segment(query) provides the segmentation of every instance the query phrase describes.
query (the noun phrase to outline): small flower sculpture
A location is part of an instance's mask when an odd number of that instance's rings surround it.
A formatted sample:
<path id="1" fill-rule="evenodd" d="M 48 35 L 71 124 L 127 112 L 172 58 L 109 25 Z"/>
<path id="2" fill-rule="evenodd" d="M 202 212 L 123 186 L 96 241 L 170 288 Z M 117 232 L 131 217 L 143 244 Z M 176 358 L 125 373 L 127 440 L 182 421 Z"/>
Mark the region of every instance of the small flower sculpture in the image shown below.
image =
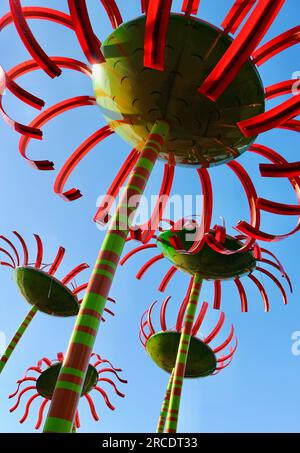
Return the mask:
<path id="1" fill-rule="evenodd" d="M 78 313 L 81 301 L 77 296 L 86 289 L 87 283 L 77 286 L 73 285 L 74 278 L 89 267 L 87 263 L 82 263 L 74 268 L 64 277 L 60 280 L 55 277 L 56 272 L 58 271 L 65 254 L 65 249 L 60 246 L 52 264 L 43 264 L 44 249 L 43 243 L 39 235 L 35 234 L 34 236 L 37 246 L 37 253 L 32 263 L 30 261 L 28 248 L 24 239 L 17 231 L 12 232 L 20 244 L 24 255 L 21 259 L 18 249 L 11 240 L 1 234 L 0 239 L 5 243 L 6 247 L 1 247 L 0 252 L 9 259 L 5 261 L 0 261 L 0 265 L 13 269 L 13 273 L 14 279 L 22 296 L 31 305 L 31 309 L 14 336 L 0 360 L 0 373 L 2 372 L 8 360 L 34 317 L 38 311 L 48 315 L 60 317 L 75 317 Z M 114 316 L 112 310 L 106 309 L 107 314 Z M 114 299 L 110 299 L 111 302 L 115 303 Z M 72 284 L 71 289 L 67 285 Z"/>
<path id="2" fill-rule="evenodd" d="M 272 266 L 279 270 L 287 281 L 292 289 L 290 280 L 275 255 L 271 254 L 276 262 L 267 259 L 262 256 L 263 251 L 257 243 L 250 250 L 247 244 L 248 238 L 244 244 L 240 238 L 227 235 L 225 226 L 217 226 L 204 236 L 201 241 L 202 247 L 197 253 L 190 253 L 194 243 L 194 237 L 198 235 L 199 227 L 194 219 L 182 219 L 177 223 L 170 222 L 171 228 L 166 231 L 160 231 L 156 238 L 156 243 L 143 245 L 131 250 L 121 261 L 122 265 L 132 256 L 140 251 L 154 247 L 160 250 L 161 254 L 155 256 L 146 263 L 136 275 L 139 280 L 153 264 L 166 257 L 171 262 L 172 266 L 160 284 L 159 290 L 163 292 L 176 271 L 179 269 L 191 276 L 189 285 L 188 294 L 183 305 L 184 322 L 178 347 L 173 379 L 171 386 L 171 393 L 169 413 L 173 415 L 168 417 L 166 431 L 174 433 L 177 429 L 179 409 L 183 382 L 188 358 L 188 353 L 192 338 L 192 330 L 200 295 L 203 280 L 213 280 L 215 292 L 214 299 L 214 308 L 219 309 L 221 302 L 221 280 L 234 280 L 240 296 L 242 312 L 248 311 L 248 303 L 245 290 L 240 280 L 241 276 L 247 274 L 259 289 L 264 303 L 265 311 L 269 311 L 269 303 L 266 291 L 261 282 L 252 274 L 255 269 L 265 274 L 276 283 L 282 293 L 286 305 L 287 297 L 284 289 L 280 282 L 266 269 L 257 266 L 257 262 L 263 262 Z"/>
<path id="3" fill-rule="evenodd" d="M 17 400 L 10 412 L 15 411 L 18 407 L 24 394 L 30 391 L 36 391 L 29 399 L 26 405 L 24 413 L 19 423 L 25 422 L 29 414 L 30 407 L 35 400 L 40 397 L 42 398 L 38 414 L 38 419 L 34 429 L 39 429 L 43 421 L 44 410 L 52 397 L 63 359 L 63 353 L 58 353 L 55 362 L 47 358 L 43 358 L 38 362 L 37 366 L 31 366 L 26 372 L 23 378 L 17 381 L 17 390 L 8 397 L 13 398 L 18 395 Z M 103 359 L 97 354 L 93 353 L 91 356 L 94 362 L 89 364 L 88 369 L 83 388 L 82 395 L 88 402 L 92 416 L 95 421 L 99 421 L 99 417 L 96 411 L 94 403 L 90 393 L 94 390 L 101 394 L 106 405 L 111 411 L 116 409 L 111 403 L 107 394 L 102 385 L 108 384 L 118 396 L 123 398 L 126 396 L 119 391 L 114 381 L 107 376 L 113 374 L 119 382 L 124 384 L 128 383 L 117 374 L 123 370 L 115 368 L 108 360 Z M 76 429 L 80 428 L 80 418 L 77 410 L 74 427 Z M 21 390 L 21 384 L 30 382 L 34 383 Z M 62 401 L 62 410 L 65 405 L 64 401 Z M 37 372 L 37 377 L 31 374 Z"/>
<path id="4" fill-rule="evenodd" d="M 175 328 L 171 329 L 167 327 L 166 316 L 166 312 L 168 304 L 171 298 L 167 297 L 161 305 L 160 312 L 160 321 L 161 331 L 156 331 L 153 324 L 152 314 L 156 301 L 151 305 L 149 309 L 145 311 L 141 320 L 139 336 L 142 344 L 150 357 L 157 366 L 170 374 L 168 385 L 157 427 L 157 432 L 164 432 L 167 415 L 169 415 L 168 423 L 172 423 L 177 416 L 174 412 L 168 414 L 174 377 L 174 371 L 181 334 L 183 330 L 183 320 L 190 293 L 189 291 L 181 304 L 178 313 Z M 222 330 L 225 320 L 225 314 L 221 312 L 218 322 L 208 335 L 204 337 L 198 334 L 205 320 L 207 312 L 209 306 L 207 302 L 203 302 L 196 318 L 190 329 L 190 345 L 187 354 L 186 365 L 183 378 L 199 378 L 217 374 L 231 363 L 237 347 L 237 340 L 235 337 L 235 345 L 231 347 L 234 337 L 234 326 L 232 325 L 228 336 L 222 343 L 215 347 L 211 347 L 211 343 Z M 225 353 L 225 349 L 230 345 L 229 352 Z M 184 354 L 185 350 L 180 352 Z"/>

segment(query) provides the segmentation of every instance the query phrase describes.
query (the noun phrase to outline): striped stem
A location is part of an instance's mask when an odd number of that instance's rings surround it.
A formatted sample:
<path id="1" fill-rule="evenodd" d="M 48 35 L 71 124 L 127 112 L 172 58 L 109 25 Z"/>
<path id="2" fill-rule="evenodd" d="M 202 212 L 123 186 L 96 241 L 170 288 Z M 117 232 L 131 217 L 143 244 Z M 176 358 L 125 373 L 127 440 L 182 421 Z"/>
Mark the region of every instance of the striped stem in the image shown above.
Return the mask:
<path id="1" fill-rule="evenodd" d="M 165 426 L 168 410 L 169 408 L 171 391 L 173 380 L 174 373 L 174 369 L 173 369 L 169 379 L 165 396 L 163 401 L 160 415 L 157 426 L 157 433 L 164 433 Z"/>
<path id="2" fill-rule="evenodd" d="M 9 358 L 19 342 L 38 310 L 37 306 L 33 306 L 20 326 L 10 343 L 7 347 L 6 350 L 2 356 L 0 360 L 0 374 L 1 374 Z"/>
<path id="3" fill-rule="evenodd" d="M 132 173 L 106 235 L 100 251 L 83 300 L 56 385 L 45 426 L 43 432 L 64 433 L 69 433 L 72 429 L 78 404 L 82 391 L 89 362 L 105 305 L 118 263 L 120 259 L 138 203 L 143 193 L 159 154 L 164 147 L 169 130 L 169 125 L 163 121 L 157 121 L 154 125 L 145 145 L 141 152 L 136 165 Z"/>
<path id="4" fill-rule="evenodd" d="M 183 327 L 179 344 L 176 362 L 174 370 L 174 377 L 172 385 L 169 408 L 167 418 L 166 433 L 176 433 L 177 429 L 180 404 L 183 384 L 187 362 L 190 343 L 192 335 L 191 334 L 193 326 L 202 284 L 202 280 L 200 276 L 196 274 L 193 280 L 193 284 L 187 308 L 185 314 L 184 325 Z"/>

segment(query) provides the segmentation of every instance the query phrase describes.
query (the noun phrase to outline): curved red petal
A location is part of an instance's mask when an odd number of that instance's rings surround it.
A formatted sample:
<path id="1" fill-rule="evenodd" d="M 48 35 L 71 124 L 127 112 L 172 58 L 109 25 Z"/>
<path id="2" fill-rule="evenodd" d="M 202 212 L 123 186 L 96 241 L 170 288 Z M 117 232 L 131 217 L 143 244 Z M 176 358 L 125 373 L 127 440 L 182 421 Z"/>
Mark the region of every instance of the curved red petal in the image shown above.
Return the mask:
<path id="1" fill-rule="evenodd" d="M 264 232 L 259 229 L 254 227 L 246 222 L 241 222 L 237 225 L 236 229 L 254 238 L 255 239 L 269 242 L 273 242 L 281 240 L 286 238 L 294 234 L 300 230 L 300 217 L 295 228 L 291 231 L 285 234 L 277 235 Z M 289 163 L 280 155 L 273 150 L 265 146 L 258 144 L 250 146 L 249 151 L 264 157 L 274 164 L 282 164 L 284 165 Z M 296 177 L 290 177 L 289 181 L 297 197 L 298 202 L 300 203 L 300 178 Z"/>
<path id="2" fill-rule="evenodd" d="M 196 336 L 199 331 L 204 320 L 209 306 L 207 302 L 203 302 L 198 315 L 192 329 L 192 336 Z"/>
<path id="3" fill-rule="evenodd" d="M 244 20 L 256 2 L 258 0 L 235 0 L 234 4 L 225 18 L 222 23 L 222 27 L 224 28 L 225 33 L 235 34 L 237 30 Z"/>
<path id="4" fill-rule="evenodd" d="M 191 277 L 186 295 L 183 300 L 180 306 L 180 308 L 177 316 L 176 325 L 176 331 L 181 332 L 183 321 L 184 317 L 190 297 L 193 285 L 194 279 L 195 278 Z"/>
<path id="5" fill-rule="evenodd" d="M 277 264 L 270 260 L 263 258 L 259 260 L 259 262 L 267 264 L 273 267 L 278 270 L 281 274 L 283 278 L 285 278 L 289 286 L 291 292 L 292 294 L 293 290 L 292 284 L 290 278 L 287 273 L 283 270 L 282 266 Z"/>
<path id="6" fill-rule="evenodd" d="M 22 8 L 23 14 L 26 19 L 30 19 L 49 20 L 65 26 L 71 29 L 74 29 L 72 21 L 70 16 L 61 11 L 54 9 L 42 7 L 32 6 L 24 6 Z M 13 18 L 11 12 L 9 12 L 0 18 L 0 32 L 6 27 L 12 23 L 13 23 Z"/>
<path id="7" fill-rule="evenodd" d="M 54 276 L 60 265 L 65 254 L 65 249 L 62 247 L 60 247 L 54 260 L 48 272 L 48 274 Z"/>
<path id="8" fill-rule="evenodd" d="M 300 112 L 300 96 L 293 96 L 292 98 L 284 102 L 270 110 L 261 114 L 246 120 L 237 123 L 238 126 L 246 138 L 247 137 L 252 137 L 277 127 L 296 117 Z"/>
<path id="9" fill-rule="evenodd" d="M 197 15 L 199 8 L 200 4 L 200 0 L 184 0 L 183 2 L 181 11 L 185 13 L 187 16 L 192 15 Z"/>
<path id="10" fill-rule="evenodd" d="M 210 229 L 212 217 L 213 203 L 213 195 L 211 179 L 207 170 L 203 168 L 197 170 L 201 182 L 203 198 L 203 204 L 202 213 L 201 224 L 198 230 L 196 238 L 193 244 L 188 251 L 188 253 L 196 254 L 200 251 L 204 244 L 206 240 L 206 235 Z"/>
<path id="11" fill-rule="evenodd" d="M 96 390 L 102 395 L 105 402 L 107 406 L 110 410 L 115 410 L 115 408 L 111 403 L 105 391 L 99 387 L 97 386 L 95 386 L 94 389 Z"/>
<path id="12" fill-rule="evenodd" d="M 43 418 L 44 410 L 46 406 L 49 401 L 48 399 L 44 399 L 44 400 L 41 405 L 39 410 L 37 424 L 36 422 L 35 429 L 39 429 L 43 421 Z"/>
<path id="13" fill-rule="evenodd" d="M 39 269 L 41 266 L 43 258 L 43 244 L 41 239 L 39 235 L 35 234 L 34 233 L 35 240 L 36 238 L 37 248 L 37 255 L 35 263 L 35 268 Z"/>
<path id="14" fill-rule="evenodd" d="M 17 409 L 20 403 L 22 396 L 27 392 L 31 390 L 36 390 L 36 386 L 29 386 L 22 390 L 18 396 L 18 398 L 16 403 L 11 409 L 10 407 L 10 412 L 12 412 Z"/>
<path id="15" fill-rule="evenodd" d="M 298 120 L 290 120 L 283 123 L 279 126 L 280 129 L 284 129 L 292 131 L 299 133 L 300 131 L 300 121 Z"/>
<path id="16" fill-rule="evenodd" d="M 279 35 L 273 39 L 269 41 L 259 48 L 253 53 L 253 59 L 255 64 L 259 66 L 267 61 L 274 56 L 286 49 L 294 45 L 299 43 L 300 39 L 300 26 L 297 26 Z"/>
<path id="17" fill-rule="evenodd" d="M 160 292 L 164 292 L 165 291 L 167 287 L 177 270 L 177 268 L 173 266 L 172 266 L 166 274 L 162 281 L 161 282 L 158 289 Z"/>
<path id="18" fill-rule="evenodd" d="M 5 73 L 6 84 L 6 88 L 17 97 L 17 98 L 31 106 L 39 110 L 40 110 L 44 107 L 45 103 L 43 100 L 35 96 L 29 92 L 24 89 L 19 85 L 10 77 L 6 74 Z"/>
<path id="19" fill-rule="evenodd" d="M 119 27 L 122 24 L 123 20 L 119 9 L 115 1 L 116 0 L 100 0 L 106 11 L 112 26 L 115 29 Z"/>
<path id="20" fill-rule="evenodd" d="M 283 296 L 284 304 L 287 305 L 288 301 L 286 293 L 283 287 L 276 277 L 274 277 L 274 275 L 265 269 L 257 266 L 256 268 L 258 271 L 263 273 L 269 277 L 277 286 L 281 292 L 282 296 Z"/>
<path id="21" fill-rule="evenodd" d="M 257 202 L 257 207 L 262 210 L 272 213 L 280 215 L 285 215 L 289 216 L 300 215 L 300 205 L 293 205 L 280 203 L 269 200 L 263 198 L 259 198 Z"/>
<path id="22" fill-rule="evenodd" d="M 54 188 L 54 192 L 59 195 L 64 199 L 68 201 L 73 201 L 81 197 L 81 193 L 78 189 L 74 188 L 67 191 L 64 191 L 65 186 L 71 174 L 85 156 L 98 144 L 106 138 L 113 134 L 114 132 L 108 124 L 97 131 L 81 144 L 69 158 L 61 169 L 55 181 Z"/>
<path id="23" fill-rule="evenodd" d="M 221 281 L 219 280 L 215 280 L 214 283 L 214 299 L 213 308 L 219 310 L 221 305 Z"/>
<path id="24" fill-rule="evenodd" d="M 232 347 L 230 353 L 225 356 L 223 356 L 219 359 L 217 359 L 217 361 L 218 363 L 223 362 L 231 358 L 234 354 L 236 350 L 238 345 L 238 341 L 236 337 L 235 340 L 235 345 L 233 349 Z"/>
<path id="25" fill-rule="evenodd" d="M 95 406 L 92 399 L 89 394 L 86 394 L 84 395 L 88 402 L 91 412 L 92 415 L 95 421 L 99 421 L 99 417 L 96 411 Z"/>
<path id="26" fill-rule="evenodd" d="M 80 273 L 86 269 L 90 267 L 89 266 L 87 263 L 82 263 L 76 267 L 62 279 L 62 283 L 65 285 L 66 285 L 74 278 Z"/>
<path id="27" fill-rule="evenodd" d="M 249 175 L 243 167 L 236 161 L 229 162 L 227 165 L 236 175 L 240 181 L 245 191 L 249 205 L 250 211 L 250 223 L 253 227 L 258 229 L 260 225 L 260 212 L 258 208 L 257 203 L 258 197 L 253 183 Z M 230 255 L 246 252 L 252 248 L 255 242 L 254 238 L 248 236 L 243 246 L 240 247 L 240 249 L 234 251 L 227 249 L 223 246 L 221 242 L 217 242 L 216 238 L 212 235 L 208 234 L 206 237 L 206 241 L 209 246 L 221 254 Z"/>
<path id="28" fill-rule="evenodd" d="M 119 388 L 117 388 L 115 383 L 111 380 L 107 378 L 99 378 L 98 382 L 106 382 L 110 384 L 113 388 L 116 394 L 121 397 L 124 398 L 125 396 L 125 394 L 124 394 L 117 389 Z"/>
<path id="29" fill-rule="evenodd" d="M 28 249 L 26 245 L 25 241 L 21 235 L 16 231 L 13 231 L 13 233 L 19 240 L 21 244 L 23 251 L 24 257 L 23 261 L 23 265 L 26 266 L 28 265 L 29 254 L 28 253 Z"/>
<path id="30" fill-rule="evenodd" d="M 56 64 L 61 68 L 72 70 L 79 72 L 92 78 L 92 69 L 86 64 L 82 61 L 66 57 L 58 56 L 51 57 Z M 32 72 L 40 69 L 39 65 L 33 60 L 27 60 L 15 66 L 8 71 L 7 70 L 7 75 L 13 80 L 14 80 L 22 76 Z"/>
<path id="31" fill-rule="evenodd" d="M 148 4 L 150 0 L 141 0 L 141 9 L 142 13 L 146 13 L 148 6 Z"/>
<path id="32" fill-rule="evenodd" d="M 166 310 L 169 302 L 171 298 L 171 296 L 168 296 L 163 302 L 161 306 L 160 315 L 160 321 L 162 330 L 165 331 L 167 330 L 166 319 Z"/>
<path id="33" fill-rule="evenodd" d="M 141 246 L 140 246 L 132 250 L 124 256 L 120 262 L 120 265 L 124 265 L 128 260 L 129 259 L 137 253 L 143 250 L 144 250 L 152 248 L 157 248 L 156 244 L 146 244 Z"/>
<path id="34" fill-rule="evenodd" d="M 101 43 L 95 35 L 93 31 L 88 12 L 85 0 L 68 0 L 68 4 L 75 31 L 79 42 L 84 53 L 86 57 L 90 64 L 94 64 L 101 63 L 105 61 L 104 57 L 100 49 Z"/>
<path id="35" fill-rule="evenodd" d="M 160 260 L 164 258 L 164 257 L 163 253 L 152 258 L 145 263 L 137 274 L 136 277 L 137 279 L 141 279 L 147 270 L 155 263 Z"/>
<path id="36" fill-rule="evenodd" d="M 41 394 L 37 393 L 30 397 L 30 398 L 27 403 L 25 407 L 25 411 L 23 416 L 20 420 L 19 422 L 22 424 L 27 418 L 29 414 L 29 412 L 31 405 L 35 399 L 39 397 L 40 395 Z"/>
<path id="37" fill-rule="evenodd" d="M 285 177 L 290 178 L 298 176 L 300 176 L 300 162 L 292 162 L 294 163 L 280 164 L 261 164 L 259 165 L 261 176 L 266 177 L 276 177 L 280 178 Z"/>
<path id="38" fill-rule="evenodd" d="M 133 149 L 126 159 L 111 185 L 108 190 L 94 218 L 94 222 L 104 225 L 110 220 L 110 216 L 109 212 L 118 194 L 120 189 L 128 177 L 137 161 L 139 153 L 136 149 Z"/>
<path id="39" fill-rule="evenodd" d="M 250 275 L 248 277 L 255 283 L 259 290 L 261 294 L 264 304 L 265 312 L 269 312 L 270 308 L 269 300 L 265 289 L 261 282 L 252 274 L 248 274 Z"/>
<path id="40" fill-rule="evenodd" d="M 152 303 L 148 311 L 147 316 L 147 322 L 150 332 L 150 336 L 152 336 L 155 332 L 155 330 L 152 321 L 152 313 L 153 309 L 157 302 L 156 300 L 154 303 Z"/>
<path id="41" fill-rule="evenodd" d="M 217 347 L 213 349 L 213 351 L 215 354 L 221 351 L 226 347 L 227 347 L 232 340 L 233 339 L 234 331 L 234 327 L 232 324 L 230 332 L 228 336 L 224 342 L 220 345 Z"/>
<path id="42" fill-rule="evenodd" d="M 265 98 L 268 100 L 272 99 L 276 97 L 291 93 L 295 84 L 298 80 L 299 79 L 291 79 L 293 80 L 288 80 L 277 83 L 270 86 L 266 87 L 265 92 Z"/>
<path id="43" fill-rule="evenodd" d="M 100 376 L 100 374 L 108 372 L 114 374 L 118 380 L 122 383 L 126 384 L 127 382 L 127 380 L 125 380 L 119 377 L 119 376 L 115 369 L 107 368 L 103 368 L 105 369 L 101 369 L 98 373 Z"/>
<path id="44" fill-rule="evenodd" d="M 53 78 L 59 76 L 61 72 L 60 68 L 51 60 L 38 43 L 32 33 L 26 21 L 23 10 L 21 5 L 20 0 L 9 0 L 9 3 L 12 17 L 17 31 L 24 45 L 32 57 L 39 65 L 49 76 Z"/>
<path id="45" fill-rule="evenodd" d="M 164 57 L 165 53 L 166 37 L 172 4 L 172 0 L 149 0 L 147 10 L 144 50 L 144 65 L 145 67 L 162 71 L 164 70 Z"/>
<path id="46" fill-rule="evenodd" d="M 244 312 L 248 312 L 248 303 L 246 293 L 244 287 L 239 278 L 237 278 L 233 280 L 238 290 L 240 296 L 241 302 L 241 311 Z"/>
<path id="47" fill-rule="evenodd" d="M 16 121 L 10 117 L 8 115 L 4 109 L 2 103 L 3 96 L 1 94 L 0 96 L 0 112 L 3 118 L 7 125 L 20 134 L 27 137 L 28 138 L 33 138 L 39 140 L 41 140 L 43 135 L 41 130 L 35 127 L 27 126 L 20 123 Z"/>
<path id="48" fill-rule="evenodd" d="M 32 128 L 40 128 L 59 115 L 72 109 L 84 106 L 94 106 L 96 102 L 94 97 L 86 96 L 78 96 L 60 102 L 52 106 L 43 112 L 39 115 L 28 125 Z M 27 157 L 27 148 L 30 141 L 30 137 L 22 137 L 19 143 L 19 149 L 20 153 L 30 164 L 38 169 L 43 170 L 53 170 L 54 166 L 53 162 L 47 161 L 40 161 L 32 160 Z"/>
<path id="49" fill-rule="evenodd" d="M 209 344 L 218 334 L 222 328 L 225 321 L 225 313 L 223 312 L 221 312 L 219 319 L 215 327 L 207 337 L 205 337 L 203 341 L 207 344 Z"/>
<path id="50" fill-rule="evenodd" d="M 17 250 L 13 243 L 7 238 L 5 236 L 1 235 L 0 234 L 0 239 L 1 239 L 9 245 L 13 251 L 15 255 L 16 259 L 17 266 L 21 265 L 20 264 L 20 258 Z M 12 259 L 13 262 L 16 262 L 14 261 L 16 260 Z"/>
<path id="51" fill-rule="evenodd" d="M 234 79 L 244 64 L 246 62 L 265 35 L 283 6 L 285 0 L 258 0 L 258 3 L 242 29 L 213 70 L 201 85 L 199 91 L 210 99 L 216 101 L 222 94 Z"/>
<path id="52" fill-rule="evenodd" d="M 155 206 L 152 214 L 149 221 L 139 227 L 141 231 L 141 240 L 144 244 L 148 242 L 153 238 L 160 223 L 163 217 L 164 211 L 169 198 L 172 187 L 174 175 L 174 167 L 169 165 L 170 164 L 165 164 L 164 169 L 164 174 L 162 183 L 157 202 Z"/>

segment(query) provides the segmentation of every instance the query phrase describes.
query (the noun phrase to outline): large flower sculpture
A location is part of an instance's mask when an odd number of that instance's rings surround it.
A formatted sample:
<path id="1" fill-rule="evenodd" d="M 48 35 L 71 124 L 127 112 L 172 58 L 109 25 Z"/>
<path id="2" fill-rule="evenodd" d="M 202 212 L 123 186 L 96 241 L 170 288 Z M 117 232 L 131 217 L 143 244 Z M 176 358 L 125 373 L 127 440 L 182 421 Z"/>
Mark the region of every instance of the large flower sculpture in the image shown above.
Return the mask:
<path id="1" fill-rule="evenodd" d="M 1 107 L 4 118 L 21 135 L 20 151 L 27 160 L 26 149 L 30 139 L 42 139 L 41 127 L 57 114 L 82 105 L 99 105 L 108 124 L 94 133 L 69 158 L 57 177 L 54 190 L 69 201 L 80 197 L 79 189 L 65 189 L 65 185 L 73 169 L 93 146 L 115 132 L 132 145 L 133 149 L 108 191 L 108 195 L 95 217 L 98 222 L 108 221 L 112 198 L 118 193 L 120 185 L 129 177 L 125 190 L 98 257 L 80 312 L 61 374 L 65 377 L 64 369 L 69 368 L 77 353 L 82 355 L 77 372 L 85 374 L 105 304 L 139 199 L 144 191 L 154 165 L 159 158 L 165 161 L 165 170 L 160 194 L 165 196 L 163 201 L 159 201 L 149 221 L 141 227 L 140 237 L 143 242 L 149 241 L 155 232 L 171 189 L 175 164 L 196 167 L 201 180 L 205 200 L 201 236 L 209 233 L 212 210 L 212 190 L 207 167 L 226 163 L 239 178 L 247 194 L 250 207 L 250 222 L 242 221 L 236 227 L 247 236 L 248 251 L 256 239 L 271 241 L 282 239 L 300 230 L 300 220 L 292 231 L 285 234 L 272 234 L 261 229 L 260 218 L 262 210 L 278 214 L 299 216 L 300 182 L 298 175 L 287 173 L 288 178 L 297 195 L 298 205 L 289 205 L 259 198 L 250 177 L 235 159 L 247 151 L 257 153 L 280 167 L 288 168 L 289 163 L 273 150 L 255 142 L 258 135 L 275 127 L 299 132 L 299 122 L 296 118 L 299 113 L 300 98 L 292 95 L 295 81 L 284 81 L 265 88 L 256 67 L 299 41 L 299 26 L 287 31 L 259 47 L 286 0 L 236 0 L 219 28 L 195 17 L 200 4 L 200 0 L 183 0 L 182 14 L 171 13 L 172 0 L 142 0 L 141 5 L 144 15 L 124 24 L 115 0 L 101 0 L 115 30 L 102 44 L 93 31 L 85 0 L 68 0 L 69 14 L 48 8 L 28 7 L 23 9 L 20 0 L 9 0 L 10 11 L 0 22 L 1 30 L 13 21 L 20 37 L 33 59 L 5 73 L 6 85 L 18 98 L 37 108 L 43 107 L 43 101 L 22 88 L 15 80 L 22 75 L 40 68 L 51 77 L 59 76 L 64 67 L 92 75 L 95 96 L 75 97 L 49 108 L 28 126 L 12 120 Z M 67 58 L 48 56 L 39 44 L 30 29 L 27 19 L 38 19 L 54 21 L 74 31 L 89 64 Z M 265 111 L 265 100 L 282 95 L 290 92 L 291 98 Z M 77 392 L 70 392 L 68 397 L 74 416 L 83 383 L 83 379 Z M 58 402 L 54 393 L 46 430 L 55 430 L 55 419 L 51 416 Z M 31 161 L 33 165 L 44 170 L 54 169 L 51 160 Z M 197 254 L 203 242 L 198 236 L 190 251 Z M 85 334 L 87 309 L 90 313 L 89 332 Z M 134 206 L 127 203 L 134 198 Z M 57 423 L 62 426 L 63 418 Z M 60 376 L 57 384 L 62 384 Z"/>

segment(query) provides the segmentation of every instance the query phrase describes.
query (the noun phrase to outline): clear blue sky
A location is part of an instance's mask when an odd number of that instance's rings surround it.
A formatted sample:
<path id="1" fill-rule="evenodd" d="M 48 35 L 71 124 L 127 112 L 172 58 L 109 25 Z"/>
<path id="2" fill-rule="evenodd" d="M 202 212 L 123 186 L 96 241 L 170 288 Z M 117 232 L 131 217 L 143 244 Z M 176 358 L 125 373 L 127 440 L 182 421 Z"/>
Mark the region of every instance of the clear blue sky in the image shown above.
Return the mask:
<path id="1" fill-rule="evenodd" d="M 232 365 L 216 377 L 185 382 L 179 430 L 187 432 L 291 432 L 299 430 L 299 392 L 300 358 L 291 353 L 292 332 L 300 330 L 299 303 L 299 235 L 270 247 L 283 261 L 294 282 L 294 292 L 287 307 L 283 306 L 280 294 L 271 282 L 265 281 L 270 296 L 271 312 L 264 314 L 259 294 L 251 282 L 245 284 L 248 293 L 250 309 L 248 314 L 241 314 L 236 290 L 232 283 L 224 284 L 223 305 L 229 321 L 234 321 L 239 339 L 239 347 Z M 85 196 L 78 201 L 67 204 L 53 194 L 54 173 L 34 171 L 18 154 L 18 136 L 0 121 L 1 148 L 0 187 L 1 233 L 6 234 L 15 229 L 23 233 L 33 246 L 31 234 L 37 232 L 45 239 L 46 261 L 50 262 L 58 246 L 63 244 L 67 250 L 60 277 L 77 263 L 87 260 L 92 266 L 103 237 L 92 221 L 98 195 L 104 193 L 130 148 L 116 136 L 99 145 L 82 163 L 72 177 L 72 184 L 81 188 Z M 85 401 L 81 401 L 82 432 L 152 432 L 155 428 L 168 377 L 149 360 L 138 341 L 139 320 L 142 313 L 158 295 L 156 290 L 162 274 L 168 268 L 166 263 L 157 264 L 141 283 L 135 280 L 135 273 L 147 257 L 153 256 L 148 252 L 131 261 L 127 267 L 118 271 L 111 295 L 117 299 L 116 318 L 102 326 L 95 350 L 123 369 L 129 383 L 126 387 L 126 400 L 112 397 L 117 407 L 115 413 L 108 411 L 98 394 L 93 395 L 102 421 L 96 424 L 91 418 Z M 15 381 L 22 376 L 27 367 L 34 364 L 44 355 L 54 359 L 56 352 L 65 351 L 74 320 L 59 320 L 38 314 L 1 377 L 0 406 L 1 432 L 31 432 L 37 416 L 37 403 L 33 405 L 29 419 L 23 426 L 17 422 L 22 415 L 23 402 L 17 412 L 10 415 L 7 395 L 15 389 Z M 57 170 L 77 146 L 104 123 L 98 107 L 87 107 L 66 114 L 44 128 L 44 142 L 30 143 L 30 156 L 55 160 Z M 48 106 L 63 99 L 77 95 L 92 95 L 91 82 L 83 76 L 67 71 L 58 80 L 51 80 L 41 72 L 24 77 L 21 82 L 24 87 L 46 99 Z M 242 189 L 227 169 L 221 166 L 210 171 L 214 183 L 215 197 L 214 220 L 224 215 L 229 226 L 248 215 L 247 204 Z M 10 338 L 29 309 L 18 293 L 8 269 L 0 269 L 0 329 Z M 72 32 L 58 25 L 31 21 L 32 29 L 50 55 L 61 55 L 84 59 Z M 259 176 L 258 164 L 262 159 L 246 154 L 238 160 L 249 170 L 261 196 L 288 203 L 296 203 L 288 182 L 264 180 Z M 260 71 L 266 85 L 289 79 L 294 71 L 300 70 L 298 47 L 294 47 L 267 63 Z M 294 133 L 278 130 L 260 137 L 259 142 L 275 149 L 291 161 L 298 160 L 299 137 Z M 1 36 L 1 64 L 7 69 L 29 57 L 11 25 Z M 269 39 L 299 23 L 298 0 L 287 0 L 278 18 L 265 39 Z M 219 25 L 233 0 L 201 0 L 200 17 Z M 174 193 L 196 194 L 200 190 L 196 174 L 191 170 L 179 168 L 176 173 Z M 98 1 L 90 0 L 88 4 L 96 31 L 102 40 L 110 33 L 110 25 Z M 37 113 L 8 95 L 5 100 L 6 109 L 21 122 L 28 123 Z M 284 232 L 292 226 L 296 219 L 264 215 L 263 228 L 273 232 Z M 187 277 L 179 275 L 169 287 L 174 304 L 170 311 L 170 324 L 177 304 L 182 298 L 187 285 Z M 119 0 L 119 4 L 125 21 L 139 15 L 139 1 Z M 22 5 L 43 5 L 67 11 L 67 1 L 57 0 L 24 1 Z M 148 192 L 158 193 L 163 165 L 158 164 L 154 172 Z M 212 302 L 211 285 L 205 285 L 202 298 Z M 0 5 L 1 15 L 7 11 L 9 3 L 5 0 Z M 181 6 L 181 1 L 174 0 L 174 10 Z"/>

